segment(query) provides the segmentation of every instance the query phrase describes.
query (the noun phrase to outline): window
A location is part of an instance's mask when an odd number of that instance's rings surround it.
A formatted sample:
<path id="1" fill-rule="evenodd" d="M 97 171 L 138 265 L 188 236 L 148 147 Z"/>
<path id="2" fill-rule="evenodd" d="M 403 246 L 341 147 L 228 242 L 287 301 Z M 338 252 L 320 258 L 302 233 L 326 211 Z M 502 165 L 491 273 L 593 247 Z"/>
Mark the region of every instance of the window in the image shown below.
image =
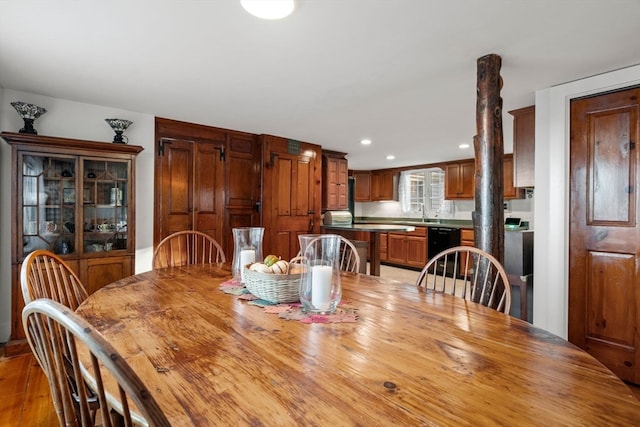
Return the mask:
<path id="1" fill-rule="evenodd" d="M 424 216 L 434 216 L 438 214 L 443 210 L 444 204 L 444 171 L 439 168 L 426 169 L 405 171 L 401 173 L 400 190 L 400 199 L 402 211 L 406 213 L 419 213 Z"/>

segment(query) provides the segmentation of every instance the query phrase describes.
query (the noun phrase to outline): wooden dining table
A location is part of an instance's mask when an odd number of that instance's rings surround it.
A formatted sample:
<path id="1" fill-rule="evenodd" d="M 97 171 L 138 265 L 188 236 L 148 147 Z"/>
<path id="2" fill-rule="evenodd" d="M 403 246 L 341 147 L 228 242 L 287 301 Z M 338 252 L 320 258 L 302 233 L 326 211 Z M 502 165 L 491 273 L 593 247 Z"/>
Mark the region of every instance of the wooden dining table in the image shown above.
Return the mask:
<path id="1" fill-rule="evenodd" d="M 621 380 L 589 354 L 561 338 L 524 321 L 451 295 L 420 290 L 415 285 L 368 275 L 345 273 L 341 276 L 343 295 L 340 310 L 358 315 L 354 322 L 325 323 L 329 318 L 319 318 L 311 323 L 284 319 L 237 296 L 220 291 L 220 285 L 231 278 L 230 264 L 175 267 L 145 272 L 114 282 L 91 295 L 77 310 L 111 342 L 144 381 L 174 426 L 250 425 L 307 426 L 450 425 L 632 426 L 640 424 L 640 403 Z"/>

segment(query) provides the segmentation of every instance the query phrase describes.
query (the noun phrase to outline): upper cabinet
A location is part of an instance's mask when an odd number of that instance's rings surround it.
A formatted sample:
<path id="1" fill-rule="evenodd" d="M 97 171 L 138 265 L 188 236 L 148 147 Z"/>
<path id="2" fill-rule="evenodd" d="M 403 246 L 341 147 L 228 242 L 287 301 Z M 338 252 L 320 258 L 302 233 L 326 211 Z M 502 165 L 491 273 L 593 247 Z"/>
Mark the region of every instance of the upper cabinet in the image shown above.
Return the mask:
<path id="1" fill-rule="evenodd" d="M 371 201 L 383 201 L 398 200 L 398 172 L 392 169 L 386 169 L 380 170 L 371 171 Z"/>
<path id="2" fill-rule="evenodd" d="M 371 171 L 352 171 L 351 175 L 354 179 L 354 201 L 359 202 L 367 202 L 371 201 Z"/>
<path id="3" fill-rule="evenodd" d="M 344 158 L 344 154 L 341 155 L 337 153 L 323 152 L 323 183 L 322 206 L 323 210 L 344 210 L 348 209 L 348 161 Z"/>
<path id="4" fill-rule="evenodd" d="M 475 194 L 475 164 L 474 160 L 465 160 L 458 162 L 445 165 L 445 199 L 449 200 L 462 199 L 473 199 Z M 504 181 L 504 199 L 514 199 L 523 198 L 524 194 L 523 190 L 514 186 L 514 157 L 508 153 L 504 157 L 503 171 Z"/>
<path id="5" fill-rule="evenodd" d="M 445 199 L 473 199 L 475 190 L 474 180 L 475 168 L 475 164 L 474 160 L 468 160 L 455 163 L 447 164 L 445 168 Z"/>
<path id="6" fill-rule="evenodd" d="M 513 129 L 514 186 L 522 188 L 529 187 L 534 187 L 534 169 L 535 165 L 534 161 L 535 151 L 535 106 L 530 106 L 508 112 L 514 116 Z"/>
<path id="7" fill-rule="evenodd" d="M 504 166 L 503 170 L 504 178 L 504 199 L 519 199 L 524 197 L 524 190 L 521 188 L 517 188 L 514 184 L 514 160 L 513 156 L 505 155 L 504 160 Z"/>

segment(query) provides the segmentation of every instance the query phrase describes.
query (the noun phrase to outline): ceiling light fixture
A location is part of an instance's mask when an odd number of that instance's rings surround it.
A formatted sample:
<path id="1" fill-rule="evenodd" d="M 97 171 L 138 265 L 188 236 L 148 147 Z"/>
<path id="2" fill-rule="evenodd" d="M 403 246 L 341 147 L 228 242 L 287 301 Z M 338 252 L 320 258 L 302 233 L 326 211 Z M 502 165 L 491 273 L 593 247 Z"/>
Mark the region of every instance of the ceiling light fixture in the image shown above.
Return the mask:
<path id="1" fill-rule="evenodd" d="M 470 144 L 466 143 L 463 143 L 459 145 L 459 148 L 462 149 L 466 149 L 470 147 Z"/>
<path id="2" fill-rule="evenodd" d="M 393 155 L 387 155 L 386 158 L 388 160 L 394 160 L 395 158 L 395 156 Z"/>
<path id="3" fill-rule="evenodd" d="M 294 0 L 240 0 L 242 7 L 249 13 L 257 17 L 264 19 L 274 20 L 283 18 L 291 14 L 294 9 Z"/>
<path id="4" fill-rule="evenodd" d="M 362 145 L 369 145 L 371 144 L 371 140 L 369 139 L 363 139 L 360 141 Z"/>

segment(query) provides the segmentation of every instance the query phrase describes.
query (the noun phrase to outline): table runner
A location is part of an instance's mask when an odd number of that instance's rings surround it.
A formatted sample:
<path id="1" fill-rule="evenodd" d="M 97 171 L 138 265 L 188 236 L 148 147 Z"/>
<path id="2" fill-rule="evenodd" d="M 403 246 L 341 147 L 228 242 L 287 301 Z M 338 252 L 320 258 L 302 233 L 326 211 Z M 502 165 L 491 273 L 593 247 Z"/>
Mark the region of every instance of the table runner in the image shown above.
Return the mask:
<path id="1" fill-rule="evenodd" d="M 277 314 L 279 318 L 287 320 L 294 320 L 309 324 L 312 323 L 347 323 L 356 322 L 358 317 L 356 308 L 352 307 L 345 301 L 341 301 L 334 314 L 316 314 L 303 312 L 300 303 L 283 303 L 279 304 L 260 299 L 254 295 L 237 279 L 230 279 L 220 284 L 220 289 L 225 293 L 237 296 L 240 299 L 246 300 L 248 304 L 263 308 L 265 313 L 273 314 Z"/>

